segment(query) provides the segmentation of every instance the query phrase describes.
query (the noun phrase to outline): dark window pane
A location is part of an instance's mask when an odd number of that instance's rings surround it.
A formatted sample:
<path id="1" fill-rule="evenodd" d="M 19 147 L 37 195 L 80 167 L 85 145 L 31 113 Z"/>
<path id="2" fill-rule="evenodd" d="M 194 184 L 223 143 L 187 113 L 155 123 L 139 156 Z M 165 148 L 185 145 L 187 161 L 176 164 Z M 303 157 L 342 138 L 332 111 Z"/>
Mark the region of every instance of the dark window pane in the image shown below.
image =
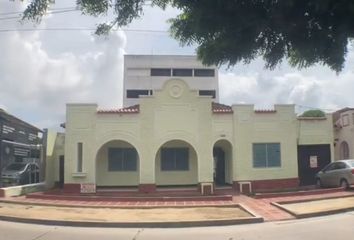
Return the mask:
<path id="1" fill-rule="evenodd" d="M 77 168 L 77 172 L 82 172 L 83 160 L 83 143 L 79 142 L 81 143 L 78 143 L 77 148 L 78 157 Z"/>
<path id="2" fill-rule="evenodd" d="M 336 169 L 343 169 L 347 168 L 346 164 L 342 162 L 339 162 L 338 164 L 338 168 Z"/>
<path id="3" fill-rule="evenodd" d="M 151 76 L 171 76 L 171 69 L 167 68 L 152 68 L 151 71 Z"/>
<path id="4" fill-rule="evenodd" d="M 213 77 L 215 76 L 215 72 L 214 69 L 194 69 L 194 76 L 199 77 Z"/>
<path id="5" fill-rule="evenodd" d="M 127 90 L 127 98 L 139 98 L 140 95 L 149 95 L 149 91 L 153 92 L 151 91 L 153 90 Z"/>
<path id="6" fill-rule="evenodd" d="M 109 148 L 108 155 L 108 170 L 111 171 L 121 171 L 123 167 L 122 168 L 124 156 L 123 149 L 119 148 Z"/>
<path id="7" fill-rule="evenodd" d="M 329 165 L 323 170 L 326 171 L 331 171 L 335 169 L 336 164 L 334 163 L 333 163 Z"/>
<path id="8" fill-rule="evenodd" d="M 175 164 L 174 153 L 173 149 L 169 148 L 162 148 L 161 151 L 161 170 L 174 170 Z"/>
<path id="9" fill-rule="evenodd" d="M 253 167 L 256 168 L 276 167 L 280 167 L 281 165 L 281 161 L 280 144 L 278 143 L 261 143 L 257 144 L 253 144 Z"/>
<path id="10" fill-rule="evenodd" d="M 188 148 L 177 148 L 175 152 L 176 152 L 176 170 L 189 170 L 189 165 L 188 167 L 189 160 L 188 162 L 189 157 Z"/>
<path id="11" fill-rule="evenodd" d="M 173 72 L 173 74 L 171 75 L 176 76 L 193 76 L 193 70 L 191 69 L 174 69 L 172 70 Z"/>
<path id="12" fill-rule="evenodd" d="M 253 144 L 253 167 L 255 168 L 259 168 L 266 167 L 266 145 L 264 144 Z"/>
<path id="13" fill-rule="evenodd" d="M 125 149 L 124 157 L 123 168 L 125 171 L 136 171 L 137 169 L 137 154 L 136 150 L 132 148 L 127 148 L 129 149 Z"/>
<path id="14" fill-rule="evenodd" d="M 189 169 L 189 155 L 188 148 L 162 148 L 161 151 L 161 170 L 166 171 L 184 171 Z"/>
<path id="15" fill-rule="evenodd" d="M 108 155 L 108 171 L 136 171 L 137 169 L 137 153 L 135 149 L 131 148 L 109 148 Z"/>
<path id="16" fill-rule="evenodd" d="M 212 96 L 212 98 L 215 98 L 216 96 L 216 91 L 214 90 L 199 90 L 199 95 L 202 96 Z"/>
<path id="17" fill-rule="evenodd" d="M 279 167 L 281 166 L 280 161 L 280 144 L 276 143 L 272 143 L 270 144 L 266 144 L 267 146 L 267 167 Z"/>

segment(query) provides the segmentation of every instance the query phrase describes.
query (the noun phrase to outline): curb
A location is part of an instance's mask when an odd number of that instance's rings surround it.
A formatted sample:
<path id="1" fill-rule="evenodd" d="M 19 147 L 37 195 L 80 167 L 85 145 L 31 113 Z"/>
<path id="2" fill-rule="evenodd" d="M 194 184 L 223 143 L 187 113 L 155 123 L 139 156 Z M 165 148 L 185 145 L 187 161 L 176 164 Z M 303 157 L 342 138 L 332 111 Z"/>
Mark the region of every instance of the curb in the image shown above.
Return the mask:
<path id="1" fill-rule="evenodd" d="M 94 201 L 109 202 L 113 201 L 126 202 L 134 201 L 135 202 L 151 202 L 162 201 L 167 202 L 182 201 L 186 202 L 191 201 L 228 201 L 232 200 L 232 195 L 226 194 L 228 195 L 222 195 L 200 196 L 142 196 L 138 197 L 124 196 L 113 196 L 97 195 L 99 196 L 93 195 L 94 196 L 88 195 L 59 195 L 36 193 L 26 195 L 26 198 L 30 199 L 51 200 L 58 200 L 75 201 L 90 202 Z"/>
<path id="2" fill-rule="evenodd" d="M 255 223 L 259 223 L 264 222 L 264 218 L 255 217 L 249 218 L 229 219 L 217 220 L 195 221 L 154 222 L 89 222 L 73 221 L 55 220 L 35 219 L 23 218 L 8 216 L 0 216 L 0 220 L 7 221 L 25 223 L 47 225 L 65 226 L 82 227 L 90 227 L 121 228 L 173 228 L 196 227 L 224 226 L 231 225 L 244 224 Z"/>
<path id="3" fill-rule="evenodd" d="M 339 196 L 333 196 L 320 198 L 310 199 L 303 199 L 293 200 L 289 200 L 279 201 L 275 203 L 282 204 L 286 204 L 299 203 L 315 201 L 327 200 L 334 199 L 343 198 L 347 198 L 354 197 L 354 193 L 353 195 Z M 272 201 L 271 205 L 273 203 Z"/>
<path id="4" fill-rule="evenodd" d="M 14 201 L 0 198 L 0 203 L 16 204 L 20 205 L 24 205 L 47 206 L 55 207 L 82 208 L 95 208 L 93 209 L 99 208 L 122 209 L 142 209 L 165 208 L 194 208 L 196 207 L 200 208 L 207 207 L 240 207 L 242 206 L 238 203 L 234 203 L 232 202 L 228 204 L 199 204 L 201 205 L 196 204 L 192 205 L 188 204 L 184 205 L 149 205 L 151 206 L 145 205 L 107 205 L 109 204 L 103 205 L 84 205 L 77 203 L 79 204 L 67 204 L 39 202 L 28 202 Z M 246 210 L 246 208 L 241 207 L 252 215 L 256 215 L 250 212 L 250 210 Z"/>
<path id="5" fill-rule="evenodd" d="M 285 204 L 300 203 L 314 201 L 318 201 L 330 199 L 336 199 L 341 198 L 352 197 L 354 196 L 346 196 L 342 197 L 331 197 L 313 200 L 308 199 L 304 200 L 283 201 L 281 202 L 271 202 L 270 204 L 292 215 L 298 219 L 305 218 L 324 216 L 333 214 L 342 213 L 350 211 L 354 211 L 354 207 L 348 207 L 339 209 L 320 211 L 320 212 L 300 213 L 298 213 L 294 212 L 283 206 L 280 204 Z"/>
<path id="6" fill-rule="evenodd" d="M 340 192 L 344 191 L 343 188 L 333 188 L 329 189 L 318 189 L 308 190 L 289 192 L 261 193 L 256 193 L 255 195 L 251 196 L 256 199 L 275 198 L 280 197 L 284 197 L 301 196 L 320 195 L 320 194 L 333 193 Z"/>
<path id="7" fill-rule="evenodd" d="M 115 222 L 93 221 L 83 221 L 61 220 L 40 219 L 30 218 L 17 217 L 0 215 L 0 220 L 7 221 L 25 223 L 47 225 L 65 226 L 84 227 L 105 227 L 110 228 L 114 227 L 127 228 L 172 228 L 195 227 L 200 227 L 221 226 L 256 223 L 260 223 L 264 222 L 263 217 L 258 216 L 251 211 L 246 207 L 240 204 L 232 204 L 235 206 L 250 214 L 252 217 L 237 218 L 231 219 L 210 219 L 206 220 L 184 221 L 145 222 Z M 222 207 L 230 207 L 231 206 L 219 206 Z"/>
<path id="8" fill-rule="evenodd" d="M 341 209 L 330 210 L 318 212 L 307 213 L 299 214 L 292 211 L 284 207 L 277 203 L 270 203 L 273 205 L 288 213 L 292 215 L 298 219 L 315 217 L 322 216 L 324 216 L 334 214 L 347 212 L 352 211 L 354 211 L 354 207 L 343 208 Z"/>

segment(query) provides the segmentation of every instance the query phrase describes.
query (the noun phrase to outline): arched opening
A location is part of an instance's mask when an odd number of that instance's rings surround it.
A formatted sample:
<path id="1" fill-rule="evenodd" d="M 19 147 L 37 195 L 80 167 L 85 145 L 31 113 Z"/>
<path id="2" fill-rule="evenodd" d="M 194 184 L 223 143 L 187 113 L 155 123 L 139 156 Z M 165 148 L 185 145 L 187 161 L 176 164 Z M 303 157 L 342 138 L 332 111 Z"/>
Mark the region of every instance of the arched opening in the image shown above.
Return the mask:
<path id="1" fill-rule="evenodd" d="M 344 142 L 341 142 L 340 147 L 340 158 L 343 159 L 349 159 L 350 154 L 349 150 L 349 146 L 347 142 L 346 141 L 342 141 Z"/>
<path id="2" fill-rule="evenodd" d="M 232 168 L 233 170 L 232 155 L 232 146 L 230 142 L 226 140 L 223 139 L 218 141 L 214 144 L 213 150 L 214 168 L 214 183 L 218 186 L 222 186 L 230 184 L 232 184 L 233 180 L 233 173 Z"/>
<path id="3" fill-rule="evenodd" d="M 198 159 L 197 154 L 194 148 L 188 143 L 184 141 L 180 140 L 172 140 L 163 144 L 159 149 L 156 154 L 155 161 L 155 170 L 156 186 L 181 186 L 196 185 L 198 182 Z"/>
<path id="4" fill-rule="evenodd" d="M 111 186 L 138 186 L 139 182 L 139 156 L 137 151 L 135 147 L 129 143 L 125 141 L 119 140 L 113 140 L 106 143 L 98 150 L 96 158 L 96 184 L 98 187 Z"/>

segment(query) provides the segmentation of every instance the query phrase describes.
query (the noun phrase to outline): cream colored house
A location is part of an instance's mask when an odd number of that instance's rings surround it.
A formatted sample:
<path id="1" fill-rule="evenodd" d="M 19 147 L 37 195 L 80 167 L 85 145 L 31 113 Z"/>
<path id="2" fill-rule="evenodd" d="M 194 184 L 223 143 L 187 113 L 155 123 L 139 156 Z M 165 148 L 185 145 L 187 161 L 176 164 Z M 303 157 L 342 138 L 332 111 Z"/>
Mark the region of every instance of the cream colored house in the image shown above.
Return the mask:
<path id="1" fill-rule="evenodd" d="M 354 108 L 345 108 L 340 110 L 339 110 L 333 114 L 334 126 L 335 148 L 335 160 L 346 159 L 354 159 Z"/>
<path id="2" fill-rule="evenodd" d="M 197 89 L 191 88 L 184 80 L 170 78 L 159 90 L 155 90 L 153 96 L 144 96 L 138 99 L 140 104 L 114 110 L 103 110 L 98 108 L 97 104 L 67 104 L 65 143 L 65 179 L 64 190 L 77 192 L 94 191 L 96 187 L 113 187 L 128 186 L 135 187 L 143 192 L 152 192 L 163 186 L 184 186 L 189 185 L 197 187 L 205 194 L 211 193 L 215 186 L 229 185 L 234 186 L 235 190 L 245 189 L 254 191 L 271 188 L 293 188 L 301 184 L 302 174 L 309 175 L 305 167 L 317 172 L 323 164 L 321 153 L 317 153 L 318 145 L 327 155 L 328 162 L 333 159 L 333 143 L 332 116 L 327 114 L 325 118 L 297 118 L 293 105 L 275 105 L 273 110 L 254 110 L 254 105 L 236 105 L 230 106 L 214 103 L 211 96 L 200 96 Z M 302 164 L 304 168 L 298 168 Z"/>

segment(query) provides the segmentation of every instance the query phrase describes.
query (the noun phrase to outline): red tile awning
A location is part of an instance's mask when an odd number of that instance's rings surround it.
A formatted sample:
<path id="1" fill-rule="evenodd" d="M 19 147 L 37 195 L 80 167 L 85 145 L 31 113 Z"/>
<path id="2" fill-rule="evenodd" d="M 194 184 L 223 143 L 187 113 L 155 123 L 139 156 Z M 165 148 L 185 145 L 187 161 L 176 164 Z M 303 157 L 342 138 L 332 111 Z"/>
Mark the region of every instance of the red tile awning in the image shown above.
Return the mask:
<path id="1" fill-rule="evenodd" d="M 274 109 L 259 109 L 255 110 L 255 113 L 276 113 L 276 110 Z"/>
<path id="2" fill-rule="evenodd" d="M 233 113 L 232 107 L 230 106 L 218 103 L 212 102 L 212 112 L 215 113 L 229 113 L 227 114 Z"/>
<path id="3" fill-rule="evenodd" d="M 138 105 L 132 105 L 134 106 L 124 107 L 126 108 L 114 109 L 98 110 L 97 113 L 102 114 L 112 114 L 133 113 L 139 113 L 140 111 L 140 106 Z"/>

